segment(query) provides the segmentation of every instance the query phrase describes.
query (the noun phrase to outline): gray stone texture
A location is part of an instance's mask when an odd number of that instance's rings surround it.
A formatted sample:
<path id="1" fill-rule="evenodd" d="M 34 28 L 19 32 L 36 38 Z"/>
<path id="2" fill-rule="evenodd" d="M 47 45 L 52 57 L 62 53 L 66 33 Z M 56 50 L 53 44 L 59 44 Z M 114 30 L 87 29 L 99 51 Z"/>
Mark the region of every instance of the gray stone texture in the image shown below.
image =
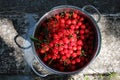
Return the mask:
<path id="1" fill-rule="evenodd" d="M 120 46 L 119 48 L 120 42 L 120 8 L 119 3 L 120 5 L 120 0 L 91 0 L 87 1 L 83 0 L 11 0 L 1 0 L 0 3 L 0 80 L 27 80 L 33 80 L 33 78 L 36 80 L 61 80 L 70 80 L 68 79 L 73 78 L 76 80 L 85 80 L 84 75 L 88 75 L 89 79 L 91 80 L 120 80 L 119 74 L 117 79 L 116 78 L 110 79 L 106 78 L 102 79 L 98 77 L 99 75 L 103 74 L 107 74 L 111 72 L 116 72 L 116 73 L 120 74 L 120 54 L 119 56 L 120 50 Z M 78 74 L 72 75 L 67 76 L 65 75 L 61 77 L 56 77 L 56 75 L 46 77 L 46 78 L 35 77 L 34 74 L 31 69 L 27 64 L 27 63 L 24 58 L 24 50 L 19 48 L 15 43 L 14 41 L 14 37 L 18 34 L 20 35 L 20 39 L 18 39 L 18 41 L 22 46 L 23 44 L 27 34 L 31 33 L 31 26 L 34 26 L 41 16 L 47 12 L 52 8 L 59 5 L 65 5 L 67 4 L 77 6 L 81 8 L 86 5 L 90 4 L 96 7 L 101 13 L 102 18 L 98 24 L 99 27 L 101 32 L 102 40 L 101 49 L 99 55 L 93 61 L 90 65 L 86 67 L 83 71 Z M 41 66 L 37 65 L 36 68 L 37 66 L 38 71 L 41 71 Z M 97 18 L 95 13 L 92 17 Z M 25 76 L 14 76 L 15 75 L 20 75 L 22 74 Z M 14 75 L 12 76 L 8 76 L 10 75 Z"/>

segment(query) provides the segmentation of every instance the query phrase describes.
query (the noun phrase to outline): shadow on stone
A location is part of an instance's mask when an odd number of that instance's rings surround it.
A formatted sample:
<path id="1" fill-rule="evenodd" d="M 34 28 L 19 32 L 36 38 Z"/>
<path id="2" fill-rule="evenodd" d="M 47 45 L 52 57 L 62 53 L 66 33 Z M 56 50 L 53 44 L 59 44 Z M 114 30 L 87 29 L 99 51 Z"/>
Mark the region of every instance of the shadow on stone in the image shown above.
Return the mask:
<path id="1" fill-rule="evenodd" d="M 112 17 L 108 16 L 110 17 L 106 17 L 107 20 L 105 24 L 106 30 L 106 35 L 112 35 L 117 38 L 120 38 L 120 17 L 116 16 L 115 17 L 111 16 Z"/>
<path id="2" fill-rule="evenodd" d="M 50 75 L 44 78 L 46 80 L 75 80 L 69 75 Z"/>
<path id="3" fill-rule="evenodd" d="M 14 54 L 15 49 L 12 47 L 6 44 L 2 38 L 0 36 L 0 45 L 1 43 L 0 48 L 0 74 L 15 74 L 20 72 L 20 69 L 18 69 L 16 63 L 17 63 L 15 59 Z M 22 67 L 21 68 L 22 70 Z"/>

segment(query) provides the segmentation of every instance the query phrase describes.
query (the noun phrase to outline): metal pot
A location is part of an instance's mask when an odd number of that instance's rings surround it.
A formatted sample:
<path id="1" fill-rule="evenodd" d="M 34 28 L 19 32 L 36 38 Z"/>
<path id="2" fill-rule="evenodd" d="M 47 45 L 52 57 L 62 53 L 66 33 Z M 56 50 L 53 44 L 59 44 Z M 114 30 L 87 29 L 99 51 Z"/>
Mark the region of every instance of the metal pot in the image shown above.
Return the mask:
<path id="1" fill-rule="evenodd" d="M 96 39 L 94 53 L 95 53 L 93 57 L 92 56 L 92 60 L 88 63 L 82 68 L 81 68 L 78 70 L 70 72 L 62 72 L 55 70 L 44 64 L 44 62 L 40 59 L 36 53 L 35 49 L 34 44 L 33 42 L 26 41 L 24 45 L 28 45 L 28 44 L 31 46 L 27 47 L 22 47 L 18 44 L 16 39 L 17 39 L 18 36 L 15 37 L 15 41 L 18 46 L 23 49 L 24 49 L 24 50 L 26 54 L 25 58 L 30 66 L 31 66 L 32 70 L 39 76 L 44 77 L 50 74 L 41 74 L 36 71 L 36 69 L 34 69 L 33 65 L 33 61 L 36 60 L 48 71 L 52 74 L 57 74 L 61 75 L 68 74 L 73 74 L 77 73 L 81 71 L 87 66 L 88 66 L 90 62 L 98 55 L 100 50 L 101 44 L 101 36 L 99 28 L 97 24 L 99 22 L 100 18 L 101 18 L 100 13 L 94 6 L 90 5 L 84 6 L 83 8 L 75 7 L 77 6 L 66 5 L 63 5 L 55 7 L 41 17 L 37 24 L 35 26 L 33 30 L 33 31 L 32 35 L 34 36 L 36 31 L 38 30 L 39 26 L 43 20 L 49 17 L 52 17 L 50 16 L 61 12 L 62 11 L 68 10 L 69 9 L 74 10 L 78 10 L 81 14 L 85 15 L 89 20 L 90 18 L 91 23 L 95 26 L 94 27 L 96 33 L 96 37 L 95 35 Z M 88 8 L 94 9 L 97 13 L 98 15 L 98 19 L 96 22 L 95 19 L 91 16 L 92 15 L 85 10 Z"/>

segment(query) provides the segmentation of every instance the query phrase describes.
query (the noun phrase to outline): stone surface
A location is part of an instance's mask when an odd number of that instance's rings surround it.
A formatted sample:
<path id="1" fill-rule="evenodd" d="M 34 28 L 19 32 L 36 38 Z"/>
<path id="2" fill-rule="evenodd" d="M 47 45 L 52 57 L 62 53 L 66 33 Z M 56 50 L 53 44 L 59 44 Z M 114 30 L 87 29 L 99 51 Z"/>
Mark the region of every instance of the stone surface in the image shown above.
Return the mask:
<path id="1" fill-rule="evenodd" d="M 26 14 L 21 14 L 23 18 L 19 17 L 17 18 L 18 15 L 15 16 L 13 15 L 7 17 L 12 20 L 4 19 L 2 18 L 0 21 L 0 26 L 1 24 L 0 31 L 0 40 L 1 44 L 0 49 L 1 49 L 0 60 L 1 60 L 0 64 L 0 74 L 17 74 L 29 74 L 27 73 L 31 74 L 32 71 L 30 70 L 28 66 L 24 60 L 23 55 L 25 53 L 20 53 L 22 52 L 20 48 L 14 43 L 14 39 L 13 39 L 15 35 L 20 34 L 23 39 L 27 32 L 30 32 L 31 26 L 35 25 L 39 18 L 39 14 L 30 14 L 24 13 Z M 83 80 L 84 80 L 85 76 L 83 75 L 91 75 L 87 77 L 94 78 L 95 78 L 94 74 L 98 75 L 101 74 L 113 72 L 120 73 L 120 60 L 119 62 L 120 56 L 119 54 L 120 50 L 120 46 L 119 48 L 120 42 L 120 19 L 119 15 L 117 16 L 102 15 L 102 17 L 98 25 L 100 29 L 102 38 L 101 50 L 99 54 L 93 62 L 81 72 L 79 74 L 71 75 L 71 76 L 66 78 L 65 80 L 70 79 L 68 78 L 73 78 L 76 80 L 80 79 Z M 56 76 L 49 76 L 44 79 L 56 78 L 55 77 Z M 41 71 L 41 66 L 37 65 L 36 68 L 37 66 L 38 71 Z M 37 80 L 42 79 L 40 78 L 36 78 Z M 1 14 L 2 17 L 6 17 L 7 15 L 2 16 Z M 60 78 L 64 78 L 64 76 L 63 76 Z M 25 41 L 23 40 L 21 41 L 23 41 L 22 43 Z M 92 16 L 97 16 L 95 15 L 94 15 Z M 59 80 L 58 79 L 58 78 L 55 79 Z"/>
<path id="2" fill-rule="evenodd" d="M 17 72 L 20 73 L 18 72 L 22 72 L 23 69 L 24 71 L 24 64 L 22 51 L 18 48 L 14 41 L 14 37 L 18 34 L 17 33 L 15 30 L 11 20 L 5 19 L 0 19 L 0 45 L 1 43 L 0 48 L 1 49 L 0 52 L 1 50 L 0 55 L 0 73 L 13 73 L 13 74 Z"/>
<path id="3" fill-rule="evenodd" d="M 105 0 L 107 1 L 101 0 L 92 0 L 88 1 L 80 0 L 73 1 L 75 0 L 61 0 L 63 1 L 57 0 L 30 0 L 12 0 L 14 1 L 8 0 L 1 0 L 0 3 L 0 75 L 0 80 L 10 80 L 8 79 L 15 80 L 13 79 L 22 80 L 49 80 L 86 80 L 120 80 L 119 73 L 120 75 L 120 54 L 119 56 L 120 49 L 119 44 L 120 46 L 120 13 L 119 15 L 120 10 L 120 6 L 115 3 L 119 4 L 120 0 Z M 35 77 L 32 70 L 31 69 L 27 64 L 24 58 L 24 51 L 17 46 L 14 41 L 14 37 L 18 34 L 20 35 L 20 39 L 17 40 L 22 44 L 23 44 L 27 36 L 25 34 L 30 35 L 32 30 L 31 27 L 34 26 L 41 16 L 52 8 L 59 5 L 64 5 L 66 4 L 73 5 L 77 6 L 81 8 L 86 5 L 90 4 L 95 6 L 102 14 L 102 18 L 98 24 L 101 32 L 102 39 L 101 50 L 99 54 L 93 62 L 81 72 L 78 74 L 66 76 L 67 75 L 62 76 L 58 76 L 54 75 L 43 78 L 39 77 Z M 118 76 L 110 79 L 108 75 L 107 77 L 106 75 L 101 77 L 101 75 L 105 74 L 109 74 L 110 72 L 114 72 L 118 74 Z M 8 74 L 16 74 L 21 75 L 19 74 L 23 74 L 26 76 L 8 76 Z M 41 71 L 41 66 L 37 65 L 36 67 L 38 71 Z M 92 15 L 95 16 L 96 19 L 96 15 Z M 28 74 L 28 76 L 26 75 L 24 74 Z M 2 75 L 5 74 L 4 76 Z"/>
<path id="4" fill-rule="evenodd" d="M 0 48 L 0 74 L 26 74 L 30 73 L 30 69 L 26 62 L 25 62 L 23 50 L 18 47 L 15 42 L 15 37 L 16 35 L 20 35 L 22 36 L 18 37 L 17 42 L 22 45 L 23 45 L 24 39 L 23 37 L 25 33 L 26 33 L 28 28 L 27 27 L 27 23 L 29 23 L 24 20 L 26 20 L 26 16 L 24 19 L 23 16 L 25 15 L 21 14 L 17 13 L 18 14 L 13 15 L 15 14 L 9 15 L 0 15 L 0 45 L 1 43 Z"/>

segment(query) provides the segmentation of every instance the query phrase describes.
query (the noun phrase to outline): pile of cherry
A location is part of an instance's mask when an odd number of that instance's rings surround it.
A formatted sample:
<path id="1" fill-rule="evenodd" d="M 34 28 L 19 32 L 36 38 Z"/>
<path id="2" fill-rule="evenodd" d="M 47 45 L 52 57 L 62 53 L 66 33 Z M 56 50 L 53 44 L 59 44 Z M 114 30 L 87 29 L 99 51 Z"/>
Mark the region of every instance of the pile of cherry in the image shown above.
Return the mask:
<path id="1" fill-rule="evenodd" d="M 90 20 L 85 16 L 76 11 L 70 11 L 66 12 L 61 12 L 58 14 L 52 16 L 43 21 L 36 32 L 33 41 L 34 39 L 35 48 L 38 55 L 43 62 L 48 66 L 56 70 L 66 72 L 74 71 L 79 69 L 83 67 L 90 61 L 94 54 L 94 50 L 95 34 L 94 26 L 92 25 Z"/>

